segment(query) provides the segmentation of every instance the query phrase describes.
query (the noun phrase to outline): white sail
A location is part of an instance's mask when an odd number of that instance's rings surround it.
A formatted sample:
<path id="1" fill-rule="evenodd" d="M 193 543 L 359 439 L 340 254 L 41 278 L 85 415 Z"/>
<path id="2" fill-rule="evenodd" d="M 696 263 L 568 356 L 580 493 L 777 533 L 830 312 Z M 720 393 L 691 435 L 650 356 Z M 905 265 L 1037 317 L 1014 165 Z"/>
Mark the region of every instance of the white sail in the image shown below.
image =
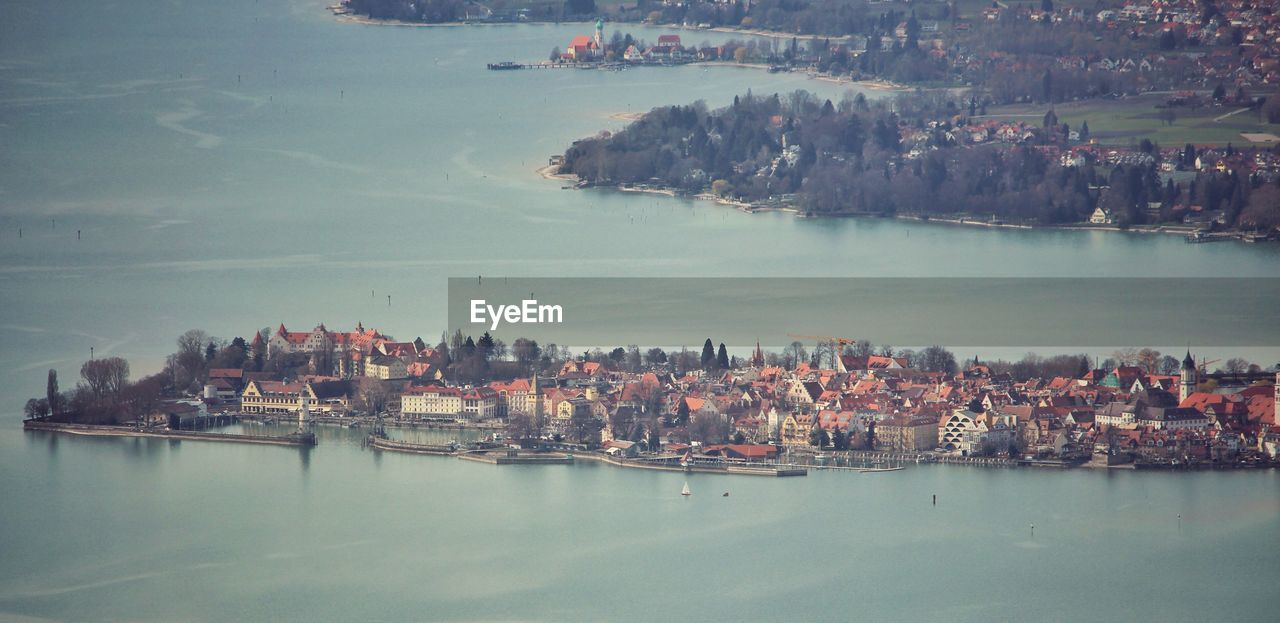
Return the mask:
<path id="1" fill-rule="evenodd" d="M 686 496 L 692 495 L 691 494 L 691 492 L 687 480 L 684 484 L 681 494 L 681 495 Z"/>

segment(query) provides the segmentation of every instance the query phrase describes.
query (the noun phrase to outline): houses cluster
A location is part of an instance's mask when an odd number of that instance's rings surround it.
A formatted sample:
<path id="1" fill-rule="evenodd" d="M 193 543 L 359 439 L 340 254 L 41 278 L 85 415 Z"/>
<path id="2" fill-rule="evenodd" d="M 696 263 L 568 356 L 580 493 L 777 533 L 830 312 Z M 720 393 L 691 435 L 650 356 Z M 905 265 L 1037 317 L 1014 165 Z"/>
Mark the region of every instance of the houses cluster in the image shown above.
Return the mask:
<path id="1" fill-rule="evenodd" d="M 504 422 L 526 421 L 532 433 L 603 447 L 622 454 L 689 449 L 737 457 L 771 457 L 781 447 L 826 444 L 836 448 L 912 453 L 939 452 L 970 456 L 1003 456 L 1083 460 L 1091 456 L 1127 457 L 1145 461 L 1233 461 L 1258 453 L 1275 458 L 1280 445 L 1276 416 L 1280 391 L 1265 381 L 1228 390 L 1206 383 L 1189 352 L 1177 374 L 1161 374 L 1135 365 L 1087 371 L 1079 376 L 1021 380 L 997 373 L 976 359 L 954 374 L 913 369 L 908 358 L 881 355 L 839 356 L 827 368 L 803 362 L 792 367 L 770 366 L 758 346 L 749 361 L 729 370 L 693 370 L 678 374 L 662 366 L 627 372 L 612 362 L 573 359 L 529 377 L 458 386 L 427 367 L 398 366 L 389 378 L 365 372 L 374 384 L 352 375 L 314 375 L 293 379 L 270 378 L 268 373 L 233 370 L 211 370 L 206 399 L 234 402 L 240 411 L 254 414 L 352 416 L 377 408 L 386 415 L 411 421 Z M 345 352 L 376 352 L 403 360 L 418 356 L 388 340 L 375 338 L 341 347 Z M 329 348 L 336 340 L 307 331 L 306 338 L 279 330 L 276 335 L 305 348 Z M 386 393 L 381 403 L 360 395 L 372 386 Z"/>
<path id="2" fill-rule="evenodd" d="M 1130 52 L 1112 50 L 1038 58 L 1033 56 L 953 46 L 949 49 L 921 40 L 931 52 L 947 49 L 935 58 L 944 58 L 959 75 L 974 71 L 990 72 L 1055 69 L 1084 72 L 1100 72 L 1124 75 L 1123 90 L 1128 91 L 1196 84 L 1210 89 L 1221 83 L 1231 88 L 1263 88 L 1280 85 L 1280 2 L 1273 0 L 1232 0 L 1209 3 L 1199 0 L 1153 0 L 1149 2 L 1123 2 L 1097 8 L 1089 15 L 1079 8 L 1062 6 L 1050 11 L 1025 5 L 1018 7 L 993 6 L 982 11 L 979 22 L 1069 25 L 1105 37 L 1121 36 L 1132 41 L 1153 40 L 1157 44 L 1132 46 Z M 957 19 L 950 24 L 954 31 L 963 32 L 973 28 L 969 20 Z M 1196 45 L 1183 45 L 1192 40 Z"/>
<path id="3" fill-rule="evenodd" d="M 656 45 L 646 46 L 638 42 L 629 45 L 624 49 L 610 49 L 610 45 L 604 41 L 604 23 L 602 19 L 596 21 L 594 35 L 579 35 L 572 38 L 566 48 L 557 60 L 561 62 L 622 62 L 639 64 L 668 62 L 676 60 L 691 60 L 696 57 L 700 58 L 696 49 L 687 49 L 683 46 L 679 35 L 671 34 L 659 35 Z"/>

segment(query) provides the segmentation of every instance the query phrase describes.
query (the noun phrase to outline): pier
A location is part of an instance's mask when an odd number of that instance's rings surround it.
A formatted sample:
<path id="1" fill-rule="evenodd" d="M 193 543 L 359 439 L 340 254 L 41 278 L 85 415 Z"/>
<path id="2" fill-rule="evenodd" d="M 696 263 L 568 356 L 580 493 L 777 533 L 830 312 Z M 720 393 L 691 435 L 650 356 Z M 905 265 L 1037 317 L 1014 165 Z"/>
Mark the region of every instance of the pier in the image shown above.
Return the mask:
<path id="1" fill-rule="evenodd" d="M 457 455 L 460 459 L 497 465 L 572 465 L 576 456 L 572 454 L 525 452 L 510 449 L 506 450 L 495 450 L 470 451 Z"/>
<path id="2" fill-rule="evenodd" d="M 367 445 L 372 448 L 380 450 L 418 454 L 441 455 L 453 455 L 457 453 L 457 448 L 453 445 L 418 444 L 393 440 L 377 435 L 370 434 L 367 439 Z"/>
<path id="3" fill-rule="evenodd" d="M 316 436 L 312 433 L 296 433 L 284 435 L 265 435 L 231 434 L 178 430 L 158 429 L 141 429 L 123 426 L 94 425 L 48 422 L 27 419 L 24 423 L 24 431 L 44 431 L 85 436 L 151 438 L 242 443 L 287 446 L 316 446 Z"/>

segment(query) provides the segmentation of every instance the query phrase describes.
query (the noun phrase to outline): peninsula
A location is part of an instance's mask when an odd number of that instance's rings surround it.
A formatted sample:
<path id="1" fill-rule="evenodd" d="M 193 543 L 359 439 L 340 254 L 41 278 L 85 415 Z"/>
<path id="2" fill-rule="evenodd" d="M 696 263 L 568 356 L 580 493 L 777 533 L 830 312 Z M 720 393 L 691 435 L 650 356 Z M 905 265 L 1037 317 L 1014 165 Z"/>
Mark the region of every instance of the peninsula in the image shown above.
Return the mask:
<path id="1" fill-rule="evenodd" d="M 1087 119 L 1075 126 L 1060 119 L 1053 110 L 1029 120 L 1003 119 L 983 113 L 974 93 L 910 93 L 872 101 L 859 94 L 834 103 L 800 91 L 784 96 L 738 95 L 726 109 L 710 110 L 702 103 L 654 109 L 622 130 L 577 141 L 556 161 L 556 173 L 576 177 L 582 186 L 610 186 L 676 191 L 720 200 L 750 209 L 789 209 L 806 216 L 879 215 L 1024 226 L 1081 226 L 1158 229 L 1189 235 L 1190 242 L 1232 236 L 1254 241 L 1273 238 L 1280 223 L 1280 154 L 1273 148 L 1185 145 L 1165 147 L 1146 139 L 1132 146 L 1102 145 L 1091 136 Z"/>

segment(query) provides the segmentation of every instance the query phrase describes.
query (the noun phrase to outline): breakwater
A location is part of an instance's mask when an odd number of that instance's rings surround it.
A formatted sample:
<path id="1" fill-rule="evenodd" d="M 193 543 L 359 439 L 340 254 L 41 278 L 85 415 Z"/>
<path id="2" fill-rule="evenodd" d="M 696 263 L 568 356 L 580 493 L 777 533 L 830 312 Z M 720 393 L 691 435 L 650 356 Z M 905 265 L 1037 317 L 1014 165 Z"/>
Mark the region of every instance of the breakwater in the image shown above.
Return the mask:
<path id="1" fill-rule="evenodd" d="M 24 422 L 24 430 L 33 431 L 44 431 L 85 436 L 112 437 L 135 437 L 242 443 L 289 446 L 316 446 L 316 436 L 311 433 L 295 433 L 284 435 L 264 435 L 230 434 L 195 431 L 154 430 L 117 426 L 93 425 L 47 422 L 28 420 Z"/>

